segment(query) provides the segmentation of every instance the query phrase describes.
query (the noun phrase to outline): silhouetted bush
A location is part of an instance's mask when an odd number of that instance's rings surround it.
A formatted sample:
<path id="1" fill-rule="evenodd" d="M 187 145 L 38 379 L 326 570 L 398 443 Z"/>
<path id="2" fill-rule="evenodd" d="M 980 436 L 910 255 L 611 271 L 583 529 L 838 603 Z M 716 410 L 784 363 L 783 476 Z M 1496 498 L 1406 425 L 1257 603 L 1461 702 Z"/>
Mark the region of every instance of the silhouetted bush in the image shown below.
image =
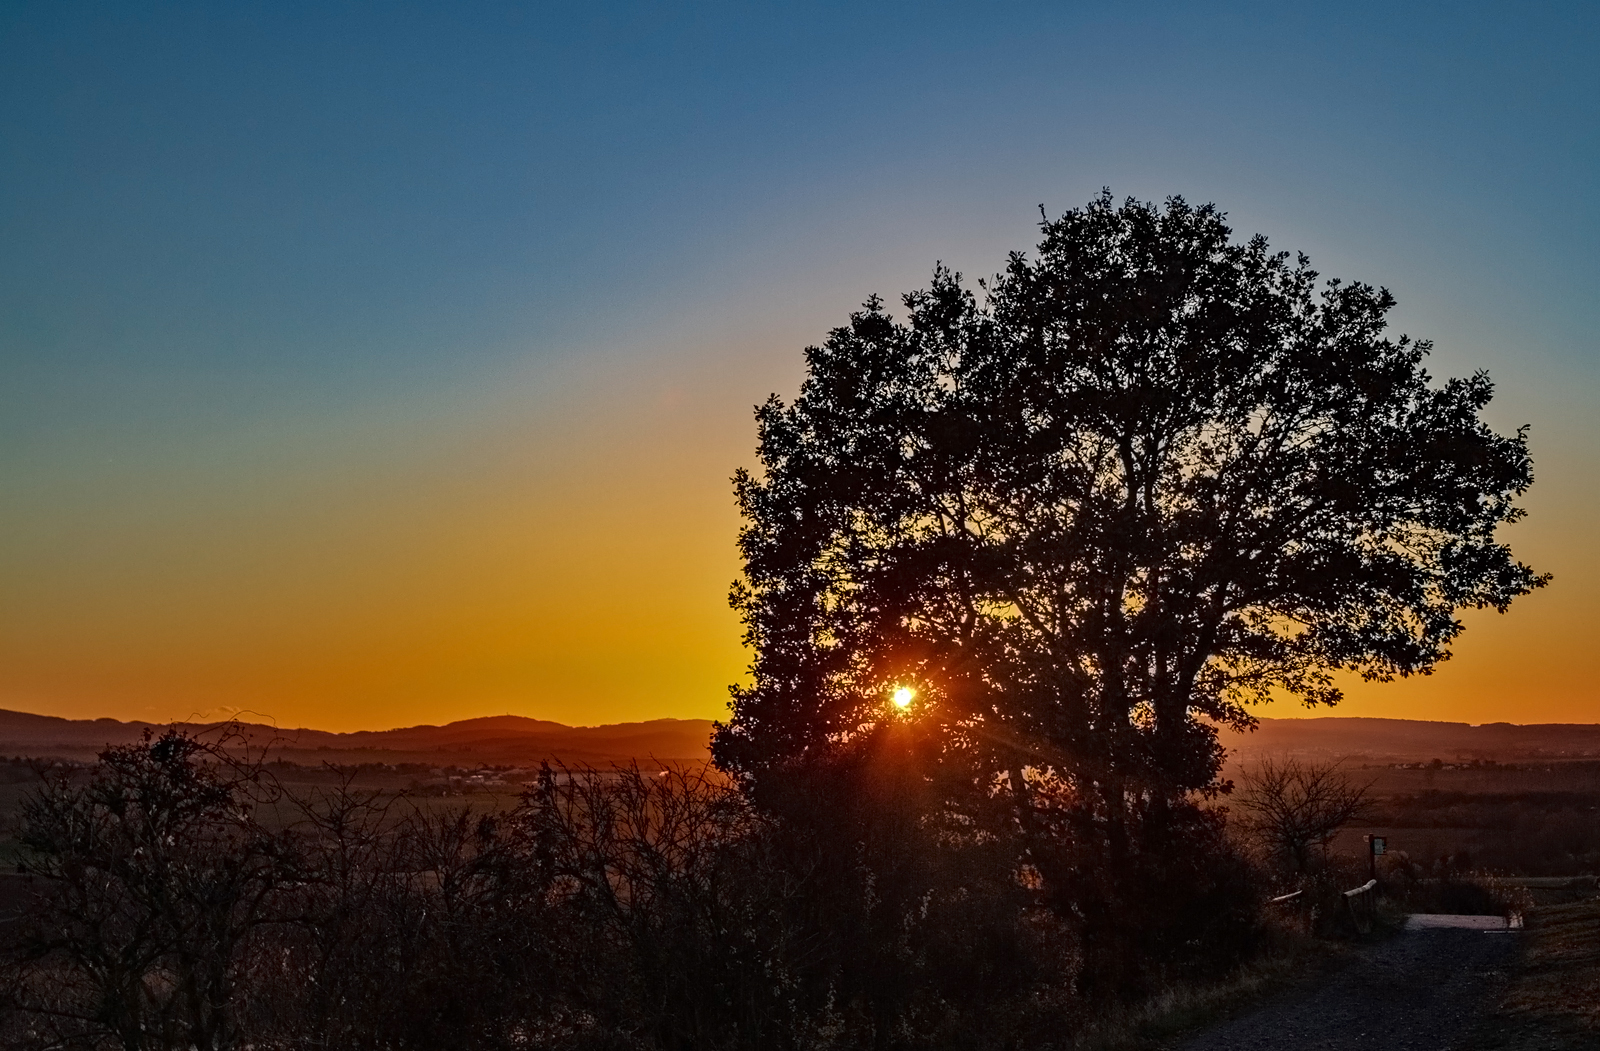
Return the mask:
<path id="1" fill-rule="evenodd" d="M 1077 985 L 1085 996 L 1130 1001 L 1149 995 L 1172 982 L 1215 980 L 1254 950 L 1263 932 L 1260 909 L 1263 882 L 1249 861 L 1225 836 L 1223 814 L 1186 804 L 1139 810 L 1119 851 L 1088 813 L 1067 811 L 1068 826 L 1032 848 L 1043 873 L 1047 898 L 1055 910 L 1075 926 L 1083 943 Z"/>
<path id="2" fill-rule="evenodd" d="M 1019 863 L 1019 840 L 981 812 L 987 801 L 957 791 L 972 780 L 960 770 L 942 770 L 918 751 L 928 744 L 914 734 L 892 729 L 864 737 L 853 749 L 765 778 L 757 800 L 782 871 L 805 876 L 795 923 L 811 953 L 800 975 L 808 1003 L 830 1005 L 849 1046 L 914 1047 L 1002 1046 L 1024 1039 L 1028 1027 L 1069 1028 L 1082 1006 L 1065 994 L 1080 963 L 1080 942 L 1071 924 L 1052 911 Z"/>
<path id="3" fill-rule="evenodd" d="M 1471 875 L 1452 873 L 1443 878 L 1415 880 L 1408 883 L 1403 892 L 1403 901 L 1409 912 L 1478 915 L 1506 915 L 1523 912 L 1533 903 L 1528 891 L 1522 887 L 1490 875 Z"/>
<path id="4" fill-rule="evenodd" d="M 1255 935 L 1255 878 L 1226 844 L 1219 815 L 1172 807 L 1134 831 L 1138 847 L 1114 880 L 1094 864 L 1078 884 L 1050 870 L 1074 853 L 1026 861 L 1027 840 L 983 813 L 984 798 L 952 799 L 899 740 L 767 783 L 761 808 L 713 771 L 545 770 L 516 807 L 495 814 L 355 788 L 351 774 L 291 802 L 298 819 L 270 833 L 258 816 L 286 804 L 265 771 L 177 733 L 104 755 L 96 768 L 56 773 L 27 806 L 24 834 L 36 900 L 6 962 L 0 1046 L 22 1049 L 416 1049 L 598 1051 L 633 1049 L 994 1048 L 1056 1045 L 1090 1016 L 1090 997 L 1218 976 L 1247 953 Z"/>
<path id="5" fill-rule="evenodd" d="M 241 1041 L 239 1007 L 247 988 L 242 981 L 270 926 L 280 920 L 279 892 L 293 876 L 294 850 L 283 838 L 268 833 L 251 819 L 251 805 L 270 791 L 256 768 L 174 730 L 140 744 L 108 749 L 87 775 L 63 766 L 45 771 L 45 784 L 24 803 L 21 843 L 29 852 L 24 868 L 41 883 L 24 936 L 21 964 L 8 986 L 10 1006 L 31 1023 L 9 1046 L 233 1047 Z"/>

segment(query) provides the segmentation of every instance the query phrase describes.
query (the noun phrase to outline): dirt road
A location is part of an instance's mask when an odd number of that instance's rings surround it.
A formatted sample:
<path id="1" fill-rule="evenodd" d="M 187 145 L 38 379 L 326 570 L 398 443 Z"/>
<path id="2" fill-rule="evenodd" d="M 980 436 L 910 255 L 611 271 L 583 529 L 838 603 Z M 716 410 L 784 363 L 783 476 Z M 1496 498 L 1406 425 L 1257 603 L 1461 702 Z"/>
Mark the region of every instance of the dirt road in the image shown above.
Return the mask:
<path id="1" fill-rule="evenodd" d="M 1303 990 L 1208 1031 L 1180 1046 L 1182 1051 L 1347 1051 L 1445 1051 L 1464 1046 L 1475 1022 L 1495 1005 L 1507 980 L 1520 934 L 1466 929 L 1438 928 L 1408 931 L 1358 957 L 1309 995 Z"/>

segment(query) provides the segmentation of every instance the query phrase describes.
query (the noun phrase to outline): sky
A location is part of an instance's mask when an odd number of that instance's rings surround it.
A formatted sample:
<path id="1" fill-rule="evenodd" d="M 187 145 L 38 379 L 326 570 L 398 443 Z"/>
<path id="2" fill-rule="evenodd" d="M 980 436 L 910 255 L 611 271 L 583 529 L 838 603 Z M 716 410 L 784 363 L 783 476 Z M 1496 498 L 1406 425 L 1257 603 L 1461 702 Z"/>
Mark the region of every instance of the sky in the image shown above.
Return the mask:
<path id="1" fill-rule="evenodd" d="M 1487 416 L 1502 430 L 1528 424 L 1538 479 L 1506 540 L 1555 582 L 1501 614 L 1469 613 L 1453 659 L 1428 678 L 1350 686 L 1338 714 L 1487 722 L 1600 722 L 1600 560 L 1593 543 L 1600 491 L 1600 9 L 1592 4 L 971 3 L 699 4 L 0 2 L 0 707 L 55 715 L 160 720 L 233 714 L 343 731 L 511 713 L 585 724 L 665 717 L 718 718 L 748 661 L 726 593 L 739 568 L 730 474 L 755 463 L 752 405 L 798 389 L 804 352 L 873 292 L 891 299 L 926 282 L 936 260 L 981 277 L 1036 241 L 1040 206 L 1055 215 L 1099 193 L 1217 203 L 1238 233 L 1308 254 L 1323 274 L 1387 286 L 1398 299 L 1394 329 L 1436 342 L 1429 370 L 1441 377 L 1488 369 L 1499 389 Z M 1280 702 L 1265 716 L 1319 715 Z"/>

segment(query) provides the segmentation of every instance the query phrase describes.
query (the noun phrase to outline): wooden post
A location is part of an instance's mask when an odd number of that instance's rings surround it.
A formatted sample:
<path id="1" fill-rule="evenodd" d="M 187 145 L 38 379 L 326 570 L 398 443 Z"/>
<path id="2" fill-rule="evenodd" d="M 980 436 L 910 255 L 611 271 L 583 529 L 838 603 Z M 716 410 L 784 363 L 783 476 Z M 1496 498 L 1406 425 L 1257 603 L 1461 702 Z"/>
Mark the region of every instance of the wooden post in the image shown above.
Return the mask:
<path id="1" fill-rule="evenodd" d="M 1385 837 L 1368 833 L 1363 838 L 1368 848 L 1369 864 L 1369 878 L 1376 880 L 1376 857 L 1386 852 L 1386 841 Z"/>

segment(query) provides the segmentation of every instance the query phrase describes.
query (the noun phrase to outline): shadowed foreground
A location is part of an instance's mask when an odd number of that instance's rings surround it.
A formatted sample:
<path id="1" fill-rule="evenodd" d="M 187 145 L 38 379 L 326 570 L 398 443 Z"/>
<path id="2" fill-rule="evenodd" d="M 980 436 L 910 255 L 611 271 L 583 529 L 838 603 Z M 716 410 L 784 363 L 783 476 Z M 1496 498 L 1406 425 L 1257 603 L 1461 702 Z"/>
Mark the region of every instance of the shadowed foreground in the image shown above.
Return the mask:
<path id="1" fill-rule="evenodd" d="M 1497 1004 L 1514 963 L 1519 935 L 1458 929 L 1427 929 L 1407 932 L 1359 957 L 1315 992 L 1271 1004 L 1210 1031 L 1182 1045 L 1183 1051 L 1341 1051 L 1382 1047 L 1398 1051 L 1441 1051 L 1467 1047 L 1474 1024 Z"/>
<path id="2" fill-rule="evenodd" d="M 1528 933 L 1519 940 L 1521 951 L 1517 969 L 1494 1016 L 1483 1027 L 1469 1047 L 1474 1051 L 1575 1051 L 1600 1047 L 1600 899 L 1541 907 L 1528 916 Z"/>

